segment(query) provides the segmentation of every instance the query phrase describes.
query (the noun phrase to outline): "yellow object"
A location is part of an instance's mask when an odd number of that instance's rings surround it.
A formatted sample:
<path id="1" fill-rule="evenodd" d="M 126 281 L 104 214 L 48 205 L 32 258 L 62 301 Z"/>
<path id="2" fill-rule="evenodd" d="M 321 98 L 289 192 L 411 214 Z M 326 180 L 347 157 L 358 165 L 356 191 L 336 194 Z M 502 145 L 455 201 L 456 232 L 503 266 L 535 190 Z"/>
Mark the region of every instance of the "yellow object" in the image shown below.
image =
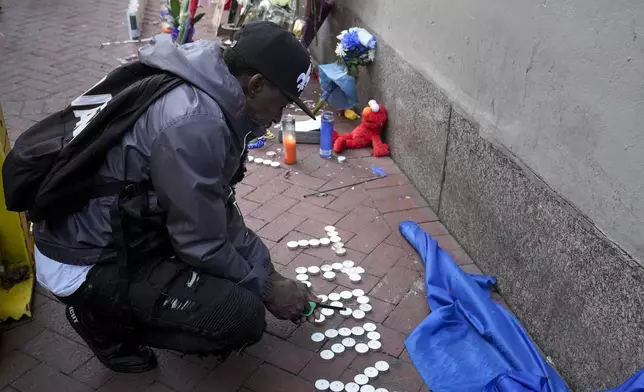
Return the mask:
<path id="1" fill-rule="evenodd" d="M 0 170 L 0 260 L 5 260 L 5 266 L 10 268 L 23 265 L 28 267 L 29 273 L 28 279 L 16 284 L 7 291 L 0 286 L 0 322 L 10 319 L 18 320 L 25 316 L 31 317 L 31 304 L 34 281 L 34 272 L 33 239 L 30 233 L 30 226 L 24 213 L 7 212 L 5 205 L 4 192 L 2 188 L 2 174 Z M 11 150 L 2 110 L 0 105 L 0 168 L 3 164 L 6 154 Z"/>
<path id="2" fill-rule="evenodd" d="M 293 27 L 292 32 L 296 38 L 296 39 L 300 40 L 302 38 L 304 31 L 305 25 L 305 21 L 301 19 L 296 19 L 293 24 Z"/>
<path id="3" fill-rule="evenodd" d="M 348 109 L 344 111 L 344 117 L 351 121 L 356 120 L 359 116 L 355 111 L 351 109 Z"/>
<path id="4" fill-rule="evenodd" d="M 267 129 L 265 134 L 264 136 L 267 140 L 274 139 L 275 137 L 271 130 Z"/>

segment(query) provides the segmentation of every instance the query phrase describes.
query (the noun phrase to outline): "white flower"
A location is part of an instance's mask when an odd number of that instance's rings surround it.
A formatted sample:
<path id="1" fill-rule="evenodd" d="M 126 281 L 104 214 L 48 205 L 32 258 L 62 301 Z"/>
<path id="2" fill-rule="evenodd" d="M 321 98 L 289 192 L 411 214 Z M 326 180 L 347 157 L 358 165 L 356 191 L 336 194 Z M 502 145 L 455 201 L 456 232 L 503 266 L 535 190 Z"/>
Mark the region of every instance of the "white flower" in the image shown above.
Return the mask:
<path id="1" fill-rule="evenodd" d="M 347 30 L 343 30 L 337 37 L 338 40 L 341 40 L 347 32 Z"/>
<path id="2" fill-rule="evenodd" d="M 368 47 L 370 41 L 373 37 L 374 36 L 367 31 L 363 29 L 358 29 L 357 36 L 358 34 L 358 38 L 363 46 Z"/>
<path id="3" fill-rule="evenodd" d="M 370 62 L 373 62 L 375 59 L 376 51 L 374 50 L 369 50 L 368 53 L 368 58 Z"/>
<path id="4" fill-rule="evenodd" d="M 344 48 L 341 43 L 338 43 L 335 50 L 335 54 L 339 57 L 343 58 L 344 57 L 346 53 Z"/>

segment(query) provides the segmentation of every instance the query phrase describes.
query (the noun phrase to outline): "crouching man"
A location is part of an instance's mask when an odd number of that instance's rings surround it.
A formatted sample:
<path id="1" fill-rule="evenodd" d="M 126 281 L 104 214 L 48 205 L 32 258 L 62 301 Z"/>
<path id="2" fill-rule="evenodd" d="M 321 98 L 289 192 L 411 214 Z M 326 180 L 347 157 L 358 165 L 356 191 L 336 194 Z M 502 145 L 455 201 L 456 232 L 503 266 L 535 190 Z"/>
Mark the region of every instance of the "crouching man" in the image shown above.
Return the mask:
<path id="1" fill-rule="evenodd" d="M 68 320 L 105 366 L 117 372 L 142 372 L 157 366 L 152 347 L 192 354 L 223 356 L 259 341 L 265 328 L 265 308 L 279 318 L 301 322 L 309 300 L 315 299 L 306 286 L 278 274 L 272 264 L 268 249 L 253 231 L 247 228 L 235 201 L 234 185 L 243 177 L 247 143 L 280 119 L 284 106 L 294 102 L 311 115 L 299 97 L 309 80 L 311 65 L 307 51 L 292 35 L 270 22 L 255 22 L 244 27 L 236 37 L 235 44 L 224 52 L 215 42 L 203 41 L 176 47 L 167 36 L 159 36 L 139 50 L 139 67 L 182 80 L 178 85 L 154 100 L 101 157 L 92 181 L 104 186 L 86 199 L 78 209 L 59 217 L 35 221 L 37 280 L 65 303 Z M 81 118 L 75 128 L 72 143 L 62 148 L 63 154 L 76 143 L 90 143 L 83 133 L 117 132 L 112 128 L 136 111 L 139 100 L 122 94 L 152 94 L 149 82 L 139 82 L 133 91 L 127 90 L 97 109 L 75 113 Z M 106 121 L 105 117 L 116 98 L 133 103 Z M 79 105 L 98 100 L 106 94 L 86 95 Z M 16 146 L 27 150 L 34 142 L 19 140 Z M 9 181 L 18 172 L 6 167 L 5 177 Z M 74 159 L 96 159 L 78 153 Z M 90 129 L 98 124 L 107 124 L 102 130 Z M 74 184 L 83 184 L 80 173 Z"/>

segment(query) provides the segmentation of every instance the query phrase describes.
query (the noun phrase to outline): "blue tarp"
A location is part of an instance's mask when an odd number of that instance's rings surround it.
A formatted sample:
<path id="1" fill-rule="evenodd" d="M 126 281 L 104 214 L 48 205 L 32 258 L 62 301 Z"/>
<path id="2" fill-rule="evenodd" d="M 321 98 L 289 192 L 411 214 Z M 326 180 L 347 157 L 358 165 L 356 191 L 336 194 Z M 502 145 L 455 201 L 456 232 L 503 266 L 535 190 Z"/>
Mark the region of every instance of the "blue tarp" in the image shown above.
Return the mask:
<path id="1" fill-rule="evenodd" d="M 626 382 L 620 386 L 616 388 L 604 391 L 605 392 L 644 392 L 644 370 L 641 370 L 633 376 Z"/>
<path id="2" fill-rule="evenodd" d="M 356 83 L 356 79 L 349 75 L 346 67 L 336 63 L 319 65 L 320 79 L 320 83 L 322 91 L 322 100 L 326 101 L 334 108 L 339 110 L 344 109 L 351 109 L 358 104 L 358 97 Z"/>
<path id="3" fill-rule="evenodd" d="M 569 391 L 564 381 L 544 359 L 517 319 L 510 312 L 490 298 L 490 287 L 497 283 L 494 277 L 466 273 L 457 266 L 448 253 L 439 248 L 437 242 L 414 222 L 405 221 L 400 224 L 400 232 L 418 252 L 426 267 L 425 283 L 428 303 L 432 313 L 410 334 L 405 343 L 411 359 L 428 387 L 434 392 L 466 392 L 470 391 L 501 392 L 552 392 Z M 641 371 L 620 387 L 605 392 L 644 392 L 644 371 Z"/>

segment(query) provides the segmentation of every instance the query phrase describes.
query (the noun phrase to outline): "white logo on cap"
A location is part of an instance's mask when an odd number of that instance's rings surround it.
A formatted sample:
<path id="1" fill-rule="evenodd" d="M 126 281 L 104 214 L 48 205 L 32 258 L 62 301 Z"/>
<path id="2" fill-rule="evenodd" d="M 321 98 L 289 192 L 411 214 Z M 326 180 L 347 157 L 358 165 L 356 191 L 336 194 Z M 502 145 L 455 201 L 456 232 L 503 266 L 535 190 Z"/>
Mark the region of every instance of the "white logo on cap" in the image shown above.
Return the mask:
<path id="1" fill-rule="evenodd" d="M 309 82 L 312 68 L 311 64 L 310 64 L 306 72 L 299 75 L 297 79 L 297 88 L 300 93 L 305 89 Z"/>

